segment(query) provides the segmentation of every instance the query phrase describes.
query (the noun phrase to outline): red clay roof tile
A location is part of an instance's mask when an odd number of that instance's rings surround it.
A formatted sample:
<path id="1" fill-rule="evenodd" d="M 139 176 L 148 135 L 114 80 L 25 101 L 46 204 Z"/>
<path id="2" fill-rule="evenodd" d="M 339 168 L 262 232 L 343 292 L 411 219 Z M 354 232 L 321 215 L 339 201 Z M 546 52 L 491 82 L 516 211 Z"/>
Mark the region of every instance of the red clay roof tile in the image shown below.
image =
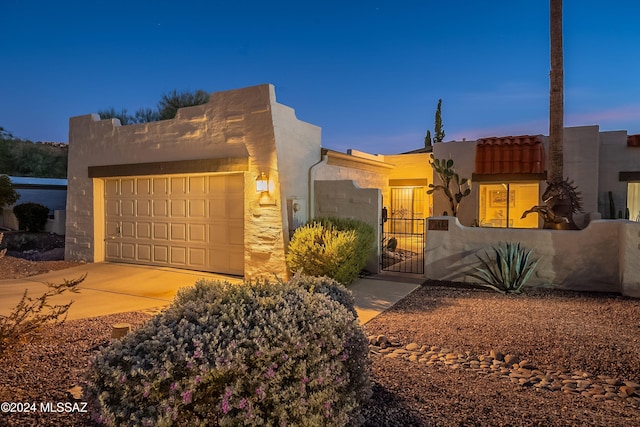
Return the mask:
<path id="1" fill-rule="evenodd" d="M 544 145 L 539 135 L 523 135 L 521 136 L 513 136 L 485 138 L 477 140 L 476 145 L 476 161 L 475 174 L 484 174 L 543 173 L 545 169 L 545 164 Z"/>

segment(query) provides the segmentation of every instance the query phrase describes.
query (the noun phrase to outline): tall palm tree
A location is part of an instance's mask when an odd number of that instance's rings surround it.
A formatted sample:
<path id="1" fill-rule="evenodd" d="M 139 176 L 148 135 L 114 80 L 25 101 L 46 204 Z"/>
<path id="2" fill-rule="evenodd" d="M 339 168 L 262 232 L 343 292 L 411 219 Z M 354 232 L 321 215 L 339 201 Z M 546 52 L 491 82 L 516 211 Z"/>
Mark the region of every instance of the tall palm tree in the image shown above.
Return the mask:
<path id="1" fill-rule="evenodd" d="M 563 129 L 564 125 L 563 58 L 562 13 L 562 0 L 550 0 L 550 46 L 551 50 L 550 91 L 549 118 L 549 182 L 557 184 L 563 180 Z"/>

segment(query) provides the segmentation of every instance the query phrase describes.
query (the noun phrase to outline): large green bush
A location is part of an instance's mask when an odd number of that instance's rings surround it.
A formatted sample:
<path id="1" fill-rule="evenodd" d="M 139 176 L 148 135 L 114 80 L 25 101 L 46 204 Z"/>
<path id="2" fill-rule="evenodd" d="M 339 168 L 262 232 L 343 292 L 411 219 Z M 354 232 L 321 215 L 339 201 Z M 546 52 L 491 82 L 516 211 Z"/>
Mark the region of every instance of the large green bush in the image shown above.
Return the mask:
<path id="1" fill-rule="evenodd" d="M 289 267 L 293 272 L 301 271 L 305 274 L 313 276 L 328 276 L 345 285 L 353 282 L 364 267 L 374 248 L 375 236 L 375 230 L 370 225 L 355 219 L 327 218 L 318 218 L 297 229 L 289 245 L 286 259 Z"/>
<path id="2" fill-rule="evenodd" d="M 14 206 L 13 211 L 18 221 L 20 230 L 35 232 L 39 232 L 44 230 L 49 216 L 49 208 L 40 204 L 28 202 L 30 203 L 25 203 Z"/>
<path id="3" fill-rule="evenodd" d="M 99 408 L 97 420 L 107 425 L 152 426 L 324 425 L 356 425 L 362 422 L 358 407 L 370 396 L 371 390 L 368 376 L 367 341 L 361 327 L 348 306 L 348 299 L 334 300 L 335 295 L 347 295 L 339 285 L 328 281 L 298 277 L 290 283 L 259 282 L 240 284 L 200 281 L 193 288 L 181 290 L 171 306 L 139 329 L 100 351 L 90 366 L 85 397 Z"/>

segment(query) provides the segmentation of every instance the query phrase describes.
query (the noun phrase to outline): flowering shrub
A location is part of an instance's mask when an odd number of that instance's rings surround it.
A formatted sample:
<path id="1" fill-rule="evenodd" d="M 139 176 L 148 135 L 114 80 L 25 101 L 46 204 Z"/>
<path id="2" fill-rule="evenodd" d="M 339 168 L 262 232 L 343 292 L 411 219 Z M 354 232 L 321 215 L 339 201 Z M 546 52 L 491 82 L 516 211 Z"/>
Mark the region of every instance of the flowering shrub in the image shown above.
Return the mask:
<path id="1" fill-rule="evenodd" d="M 171 306 L 139 329 L 100 351 L 92 361 L 87 377 L 86 398 L 96 403 L 98 421 L 110 425 L 146 426 L 165 425 L 222 425 L 355 425 L 360 424 L 359 405 L 370 396 L 367 355 L 367 340 L 353 313 L 331 296 L 340 294 L 336 285 L 326 280 L 324 286 L 315 279 L 298 277 L 291 283 L 258 282 L 241 284 L 200 281 L 193 288 L 181 290 Z"/>
<path id="2" fill-rule="evenodd" d="M 289 267 L 293 272 L 301 271 L 305 274 L 313 276 L 328 276 L 345 285 L 352 283 L 364 267 L 374 247 L 375 231 L 371 226 L 361 221 L 353 219 L 329 218 L 318 218 L 297 229 L 289 245 L 286 259 Z"/>

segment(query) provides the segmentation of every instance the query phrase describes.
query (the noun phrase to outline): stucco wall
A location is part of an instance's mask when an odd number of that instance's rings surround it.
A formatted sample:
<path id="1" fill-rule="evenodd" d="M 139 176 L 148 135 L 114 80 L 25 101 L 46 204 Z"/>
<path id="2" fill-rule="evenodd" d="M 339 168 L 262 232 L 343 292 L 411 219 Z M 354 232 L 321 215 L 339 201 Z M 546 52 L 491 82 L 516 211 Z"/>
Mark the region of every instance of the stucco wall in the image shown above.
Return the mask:
<path id="1" fill-rule="evenodd" d="M 369 224 L 374 228 L 376 235 L 376 248 L 365 268 L 370 272 L 379 272 L 379 250 L 381 215 L 381 190 L 374 188 L 360 188 L 354 181 L 346 180 L 332 180 L 330 181 L 315 181 L 315 217 L 326 217 L 351 218 L 358 219 Z"/>
<path id="2" fill-rule="evenodd" d="M 298 120 L 293 109 L 283 105 L 274 103 L 273 109 L 276 152 L 278 167 L 278 174 L 281 187 L 281 204 L 286 207 L 282 211 L 285 236 L 285 243 L 290 240 L 289 232 L 294 229 L 295 224 L 289 224 L 289 218 L 295 215 L 300 223 L 306 222 L 309 218 L 308 207 L 310 186 L 309 177 L 309 169 L 321 159 L 321 128 Z M 287 200 L 296 200 L 298 212 L 286 212 L 292 209 L 292 203 L 287 204 Z"/>
<path id="3" fill-rule="evenodd" d="M 284 259 L 285 245 L 283 215 L 283 198 L 280 181 L 281 171 L 276 146 L 285 151 L 305 137 L 290 137 L 282 129 L 295 123 L 296 119 L 292 112 L 285 113 L 276 102 L 274 88 L 270 85 L 262 85 L 242 89 L 213 93 L 208 104 L 180 109 L 175 119 L 121 127 L 118 120 L 100 120 L 96 114 L 70 118 L 66 251 L 65 258 L 72 260 L 102 261 L 104 257 L 103 179 L 89 179 L 87 167 L 203 159 L 249 158 L 248 170 L 244 171 L 245 191 L 245 277 L 277 274 L 283 277 L 287 275 Z M 255 178 L 262 172 L 269 174 L 270 193 L 256 193 Z M 308 144 L 319 144 L 319 130 L 301 125 L 314 141 Z"/>
<path id="4" fill-rule="evenodd" d="M 388 170 L 370 170 L 356 169 L 352 167 L 339 166 L 325 163 L 318 166 L 315 170 L 315 174 L 314 178 L 317 180 L 352 180 L 357 183 L 360 188 L 373 188 L 384 189 L 388 187 L 388 178 L 387 176 Z"/>
<path id="5" fill-rule="evenodd" d="M 583 227 L 587 224 L 586 215 L 598 211 L 598 173 L 594 172 L 600 170 L 601 166 L 607 167 L 600 162 L 600 143 L 598 126 L 565 127 L 564 132 L 563 149 L 564 177 L 574 181 L 581 193 L 582 199 L 583 213 L 574 214 L 574 220 L 579 227 Z M 544 191 L 547 186 L 543 184 L 540 191 Z M 550 165 L 547 161 L 547 171 Z M 550 152 L 547 146 L 546 153 Z"/>
<path id="6" fill-rule="evenodd" d="M 609 132 L 601 132 L 599 153 L 601 166 L 599 176 L 598 207 L 604 218 L 610 218 L 609 199 L 608 192 L 612 191 L 616 210 L 615 217 L 617 218 L 619 209 L 624 213 L 627 203 L 627 182 L 619 181 L 619 171 L 640 171 L 640 147 L 627 147 L 627 131 L 611 131 Z"/>
<path id="7" fill-rule="evenodd" d="M 593 221 L 584 230 L 574 231 L 482 228 L 462 226 L 454 217 L 440 217 L 429 220 L 447 221 L 448 230 L 427 230 L 425 256 L 425 276 L 431 279 L 471 282 L 478 281 L 469 275 L 478 264 L 476 254 L 484 255 L 483 249 L 492 254 L 491 247 L 501 242 L 520 242 L 522 246 L 534 250 L 534 256 L 541 259 L 528 285 L 576 290 L 618 292 L 631 296 L 640 296 L 640 228 L 640 224 L 628 221 Z"/>

